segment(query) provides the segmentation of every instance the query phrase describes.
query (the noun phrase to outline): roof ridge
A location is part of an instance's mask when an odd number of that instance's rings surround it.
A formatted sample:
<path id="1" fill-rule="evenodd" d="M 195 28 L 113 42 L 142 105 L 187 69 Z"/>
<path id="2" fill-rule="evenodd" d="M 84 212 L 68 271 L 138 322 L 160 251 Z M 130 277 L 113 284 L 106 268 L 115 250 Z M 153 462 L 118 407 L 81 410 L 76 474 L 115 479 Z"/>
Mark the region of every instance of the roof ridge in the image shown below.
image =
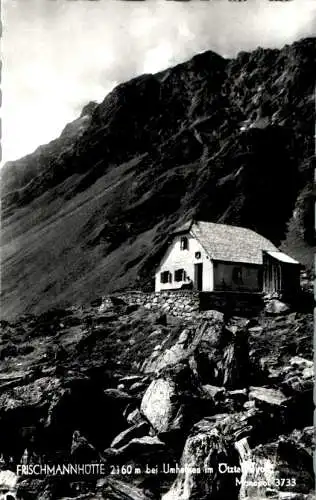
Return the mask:
<path id="1" fill-rule="evenodd" d="M 231 228 L 235 228 L 238 230 L 244 230 L 252 233 L 257 236 L 259 236 L 262 238 L 266 239 L 267 241 L 275 246 L 266 236 L 264 236 L 260 233 L 254 229 L 248 228 L 248 227 L 230 224 L 213 222 L 207 221 L 198 220 L 194 220 L 193 223 L 193 225 L 200 222 L 207 224 L 211 224 L 213 225 L 227 227 Z"/>

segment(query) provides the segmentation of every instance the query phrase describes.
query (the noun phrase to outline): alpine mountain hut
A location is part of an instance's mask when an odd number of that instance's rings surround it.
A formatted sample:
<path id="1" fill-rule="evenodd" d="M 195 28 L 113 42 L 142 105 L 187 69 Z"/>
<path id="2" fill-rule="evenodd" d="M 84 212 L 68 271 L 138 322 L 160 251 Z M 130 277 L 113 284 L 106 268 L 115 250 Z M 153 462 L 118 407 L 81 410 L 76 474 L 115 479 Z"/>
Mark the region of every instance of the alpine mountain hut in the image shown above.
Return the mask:
<path id="1" fill-rule="evenodd" d="M 281 251 L 270 241 L 252 230 L 246 228 L 222 224 L 200 221 L 189 221 L 180 227 L 171 234 L 171 242 L 157 269 L 155 277 L 155 291 L 191 288 L 200 291 L 210 292 L 215 291 L 231 291 L 260 293 L 283 292 L 295 293 L 300 288 L 300 264 L 291 257 Z"/>

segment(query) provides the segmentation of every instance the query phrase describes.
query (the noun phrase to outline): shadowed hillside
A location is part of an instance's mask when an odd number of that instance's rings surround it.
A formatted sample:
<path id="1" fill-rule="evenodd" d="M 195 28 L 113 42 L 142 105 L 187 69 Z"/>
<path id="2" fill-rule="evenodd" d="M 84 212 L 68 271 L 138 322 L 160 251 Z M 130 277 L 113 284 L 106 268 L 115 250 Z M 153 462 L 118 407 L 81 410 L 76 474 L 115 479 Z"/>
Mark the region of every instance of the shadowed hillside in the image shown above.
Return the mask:
<path id="1" fill-rule="evenodd" d="M 6 164 L 2 171 L 2 314 L 9 317 L 27 312 L 39 313 L 52 306 L 88 302 L 102 293 L 150 284 L 154 267 L 158 262 L 170 230 L 189 217 L 241 225 L 255 229 L 311 268 L 315 234 L 311 232 L 313 205 L 312 191 L 314 140 L 314 78 L 316 66 L 316 39 L 304 39 L 280 50 L 258 49 L 251 53 L 241 52 L 236 59 L 228 60 L 210 52 L 197 55 L 189 61 L 155 75 L 144 75 L 116 87 L 99 105 L 92 103 L 86 106 L 78 119 L 66 126 L 60 138 L 17 161 Z"/>

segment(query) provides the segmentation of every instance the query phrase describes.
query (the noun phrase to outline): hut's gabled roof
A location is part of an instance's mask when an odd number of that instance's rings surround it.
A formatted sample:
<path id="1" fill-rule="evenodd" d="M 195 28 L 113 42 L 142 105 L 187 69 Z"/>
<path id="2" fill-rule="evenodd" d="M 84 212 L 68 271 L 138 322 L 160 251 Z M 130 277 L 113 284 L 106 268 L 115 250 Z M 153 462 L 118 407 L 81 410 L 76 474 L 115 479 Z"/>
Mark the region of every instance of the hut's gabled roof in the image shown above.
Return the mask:
<path id="1" fill-rule="evenodd" d="M 254 264 L 262 264 L 263 260 L 263 251 L 278 252 L 278 249 L 270 241 L 252 230 L 241 227 L 201 221 L 192 221 L 181 227 L 181 232 L 187 229 L 200 243 L 211 259 L 216 260 L 230 262 L 236 262 Z M 175 233 L 179 233 L 179 228 Z"/>
<path id="2" fill-rule="evenodd" d="M 193 222 L 194 221 L 190 220 L 186 222 L 177 227 L 172 233 L 172 235 L 188 232 L 189 232 L 192 226 Z"/>

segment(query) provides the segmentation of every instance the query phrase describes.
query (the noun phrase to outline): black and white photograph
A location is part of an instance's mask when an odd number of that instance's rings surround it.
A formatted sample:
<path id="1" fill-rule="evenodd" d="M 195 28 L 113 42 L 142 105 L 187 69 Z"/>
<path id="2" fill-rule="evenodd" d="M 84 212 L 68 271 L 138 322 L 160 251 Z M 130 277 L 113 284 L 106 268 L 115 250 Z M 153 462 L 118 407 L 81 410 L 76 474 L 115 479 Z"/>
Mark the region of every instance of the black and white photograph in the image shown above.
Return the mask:
<path id="1" fill-rule="evenodd" d="M 0 383 L 0 500 L 315 500 L 314 455 L 314 338 L 316 89 L 316 1 L 307 0 L 2 0 L 1 212 Z"/>

